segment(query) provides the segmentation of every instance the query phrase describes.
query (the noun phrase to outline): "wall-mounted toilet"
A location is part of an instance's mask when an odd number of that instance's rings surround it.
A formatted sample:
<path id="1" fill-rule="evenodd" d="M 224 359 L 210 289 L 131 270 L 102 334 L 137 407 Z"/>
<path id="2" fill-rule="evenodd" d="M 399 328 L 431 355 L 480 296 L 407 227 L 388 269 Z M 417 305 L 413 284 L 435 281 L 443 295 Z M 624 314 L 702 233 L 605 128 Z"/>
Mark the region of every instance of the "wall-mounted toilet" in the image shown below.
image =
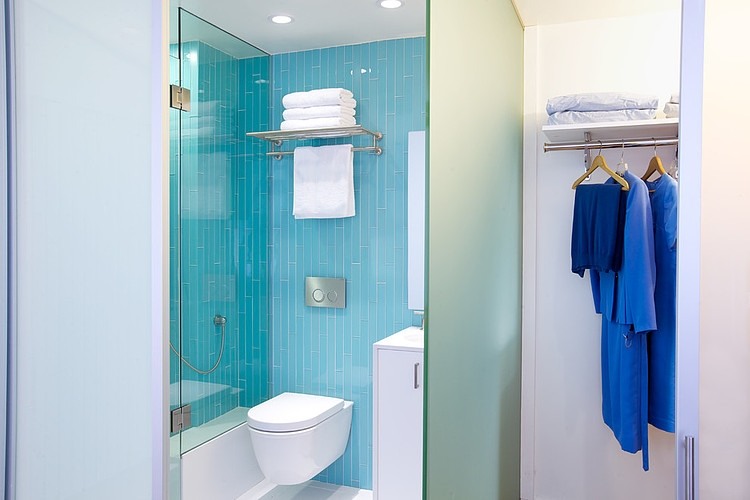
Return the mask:
<path id="1" fill-rule="evenodd" d="M 250 409 L 247 415 L 247 422 L 256 458 L 265 477 L 273 483 L 281 485 L 299 484 L 311 479 L 344 453 L 350 434 L 353 402 L 330 397 L 293 393 L 283 393 Z"/>

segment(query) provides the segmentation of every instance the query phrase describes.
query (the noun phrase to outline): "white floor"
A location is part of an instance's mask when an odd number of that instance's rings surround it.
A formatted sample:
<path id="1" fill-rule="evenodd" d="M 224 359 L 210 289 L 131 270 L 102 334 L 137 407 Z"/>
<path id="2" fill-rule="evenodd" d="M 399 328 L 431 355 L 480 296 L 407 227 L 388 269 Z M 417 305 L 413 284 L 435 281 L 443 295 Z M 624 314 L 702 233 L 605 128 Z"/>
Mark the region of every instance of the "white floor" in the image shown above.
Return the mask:
<path id="1" fill-rule="evenodd" d="M 236 500 L 372 500 L 372 492 L 368 490 L 362 490 L 354 488 L 312 481 L 292 486 L 283 486 L 275 485 L 264 480 L 264 481 Z"/>

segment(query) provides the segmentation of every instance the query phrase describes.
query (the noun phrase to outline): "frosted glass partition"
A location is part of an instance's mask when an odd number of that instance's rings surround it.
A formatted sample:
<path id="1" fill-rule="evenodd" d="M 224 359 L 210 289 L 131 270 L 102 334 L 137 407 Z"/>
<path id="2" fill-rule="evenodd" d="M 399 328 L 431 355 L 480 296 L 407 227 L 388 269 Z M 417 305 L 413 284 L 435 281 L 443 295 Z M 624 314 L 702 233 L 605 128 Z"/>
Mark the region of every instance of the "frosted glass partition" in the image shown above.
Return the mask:
<path id="1" fill-rule="evenodd" d="M 426 361 L 426 495 L 432 500 L 455 498 L 493 499 L 519 498 L 520 406 L 521 180 L 522 159 L 523 31 L 510 0 L 452 2 L 430 1 L 429 47 L 428 204 L 428 249 Z"/>
<path id="2" fill-rule="evenodd" d="M 159 497 L 162 465 L 162 429 L 152 425 L 163 417 L 160 393 L 162 300 L 161 265 L 161 133 L 159 128 L 161 76 L 160 37 L 152 37 L 152 28 L 160 26 L 160 9 L 148 0 L 109 1 L 83 0 L 72 2 L 39 0 L 14 2 L 16 115 L 15 166 L 17 279 L 15 373 L 16 404 L 13 412 L 15 452 L 11 457 L 12 499 L 142 499 Z"/>
<path id="3" fill-rule="evenodd" d="M 8 181 L 9 177 L 7 149 L 8 145 L 7 138 L 8 109 L 6 99 L 0 102 L 0 146 L 3 156 L 0 160 L 0 180 L 3 186 L 0 190 L 0 247 L 8 249 Z M 8 378 L 8 353 L 6 348 L 0 348 L 0 429 L 6 429 L 7 424 L 8 394 L 7 386 Z M 0 94 L 5 95 L 7 91 L 6 42 L 6 31 L 7 5 L 4 3 L 0 10 L 1 33 L 0 42 Z M 0 340 L 0 345 L 8 346 L 8 287 L 3 286 L 0 292 Z M 0 438 L 0 469 L 5 471 L 7 446 L 7 433 L 1 433 Z M 0 283 L 8 284 L 8 261 L 7 254 L 0 264 Z M 0 480 L 0 491 L 5 491 L 6 478 L 4 474 Z"/>

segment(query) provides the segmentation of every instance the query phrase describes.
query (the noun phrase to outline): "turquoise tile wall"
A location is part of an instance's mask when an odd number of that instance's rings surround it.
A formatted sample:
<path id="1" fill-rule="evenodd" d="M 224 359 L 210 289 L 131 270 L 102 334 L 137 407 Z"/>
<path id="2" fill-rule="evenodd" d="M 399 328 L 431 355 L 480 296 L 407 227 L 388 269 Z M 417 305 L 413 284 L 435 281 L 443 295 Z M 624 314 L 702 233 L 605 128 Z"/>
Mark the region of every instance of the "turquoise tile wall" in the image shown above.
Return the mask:
<path id="1" fill-rule="evenodd" d="M 269 292 L 269 229 L 268 218 L 269 198 L 268 160 L 265 154 L 268 149 L 265 142 L 249 139 L 245 136 L 245 132 L 269 130 L 270 56 L 239 60 L 239 82 L 240 90 L 238 116 L 239 127 L 237 184 L 238 188 L 238 235 L 239 279 L 238 285 L 240 334 L 239 341 L 240 365 L 239 386 L 243 388 L 240 399 L 240 406 L 251 407 L 269 398 Z"/>
<path id="2" fill-rule="evenodd" d="M 319 481 L 370 489 L 372 482 L 372 343 L 419 321 L 407 308 L 406 282 L 407 200 L 407 132 L 425 129 L 425 38 L 419 37 L 276 55 L 272 59 L 271 128 L 278 129 L 281 121 L 281 97 L 290 92 L 329 87 L 342 87 L 352 90 L 358 102 L 356 118 L 365 127 L 383 132 L 383 156 L 356 152 L 354 165 L 356 217 L 330 220 L 295 220 L 292 215 L 293 159 L 269 160 L 271 187 L 271 389 L 272 395 L 290 391 L 341 397 L 354 402 L 351 440 L 343 457 L 318 476 Z M 347 307 L 343 309 L 318 309 L 304 306 L 304 280 L 305 276 L 344 277 L 347 283 Z M 357 145 L 367 145 L 367 137 L 350 139 Z"/>

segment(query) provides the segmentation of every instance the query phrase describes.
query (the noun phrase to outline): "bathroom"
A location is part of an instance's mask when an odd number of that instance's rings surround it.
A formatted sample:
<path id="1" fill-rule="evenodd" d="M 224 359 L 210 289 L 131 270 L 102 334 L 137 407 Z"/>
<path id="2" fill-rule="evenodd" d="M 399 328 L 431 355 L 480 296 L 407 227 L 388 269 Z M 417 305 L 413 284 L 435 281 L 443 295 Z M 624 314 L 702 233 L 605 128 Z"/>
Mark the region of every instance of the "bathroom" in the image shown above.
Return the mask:
<path id="1" fill-rule="evenodd" d="M 696 436 L 694 485 L 703 498 L 743 498 L 750 489 L 750 453 L 737 429 L 750 420 L 749 373 L 746 303 L 748 266 L 746 230 L 748 172 L 735 149 L 745 142 L 746 119 L 736 101 L 750 75 L 747 57 L 749 5 L 725 0 L 672 2 L 661 12 L 659 2 L 560 2 L 521 0 L 504 2 L 431 0 L 426 33 L 403 34 L 394 41 L 424 38 L 425 109 L 401 132 L 428 130 L 425 365 L 419 384 L 424 386 L 424 495 L 428 498 L 687 498 L 687 435 Z M 355 88 L 357 123 L 383 133 L 381 156 L 355 152 L 354 183 L 358 202 L 377 211 L 359 233 L 360 276 L 345 277 L 346 251 L 339 256 L 336 238 L 351 229 L 357 217 L 322 232 L 335 260 L 319 260 L 328 250 L 315 242 L 318 255 L 303 252 L 313 221 L 301 222 L 302 234 L 285 233 L 276 187 L 289 199 L 291 160 L 265 157 L 273 145 L 241 134 L 278 128 L 282 87 L 263 89 L 292 74 L 273 75 L 273 58 L 301 49 L 293 46 L 271 51 L 268 69 L 236 74 L 268 102 L 269 113 L 249 117 L 230 111 L 208 91 L 209 102 L 185 113 L 182 179 L 190 212 L 170 217 L 170 187 L 175 187 L 170 127 L 182 119 L 169 105 L 170 34 L 180 27 L 167 2 L 145 0 L 4 2 L 6 58 L 8 164 L 7 270 L 8 378 L 4 464 L 6 499 L 162 499 L 200 475 L 238 479 L 237 498 L 255 487 L 242 482 L 255 477 L 244 410 L 292 385 L 302 393 L 324 383 L 355 403 L 350 438 L 343 457 L 314 479 L 324 494 L 337 493 L 325 488 L 374 489 L 375 464 L 363 429 L 373 393 L 358 396 L 355 370 L 348 388 L 347 357 L 373 367 L 373 342 L 421 320 L 400 298 L 392 317 L 379 315 L 379 297 L 398 294 L 374 262 L 396 263 L 397 243 L 381 248 L 380 213 L 399 203 L 396 164 L 406 167 L 408 139 L 396 140 L 379 113 L 368 112 L 364 87 Z M 565 241 L 570 232 L 571 181 L 582 173 L 582 152 L 543 152 L 544 102 L 550 95 L 619 85 L 681 93 L 680 142 L 680 208 L 680 324 L 683 346 L 679 378 L 682 429 L 674 437 L 661 435 L 652 441 L 652 470 L 643 473 L 638 457 L 620 451 L 597 415 L 596 327 L 586 284 L 567 270 Z M 338 356 L 336 339 L 348 329 L 338 320 L 355 311 L 356 299 L 343 309 L 313 309 L 304 304 L 301 278 L 347 277 L 347 293 L 368 300 L 359 313 L 360 351 L 341 351 L 342 362 L 325 381 L 312 377 L 314 357 L 300 371 L 286 372 L 275 356 L 290 358 L 314 343 L 302 335 L 309 316 L 328 339 L 317 350 Z M 192 247 L 210 280 L 195 288 L 174 289 L 172 264 L 183 249 L 189 278 Z M 229 447 L 189 464 L 211 440 L 188 431 L 212 426 L 210 437 L 244 431 Z M 195 420 L 180 434 L 169 433 L 170 412 L 182 399 L 195 402 Z M 185 54 L 185 69 L 213 56 L 211 78 L 235 63 L 199 46 Z M 264 158 L 266 192 L 234 162 L 251 163 Z M 211 498 L 231 481 L 186 487 L 179 494 Z M 643 168 L 652 148 L 623 154 L 632 169 Z M 168 342 L 200 371 L 216 370 L 204 377 L 177 362 Z M 331 142 L 369 148 L 371 138 L 359 136 Z M 204 229 L 223 228 L 213 247 L 204 245 Z M 241 231 L 241 216 L 253 219 L 260 234 Z M 378 70 L 371 65 L 358 64 L 360 83 Z M 206 203 L 189 198 L 201 193 L 202 181 L 211 182 Z M 224 16 L 245 19 L 245 10 L 220 9 Z M 371 270 L 377 277 L 365 288 L 355 283 Z M 607 161 L 616 165 L 621 152 L 606 150 Z M 183 311 L 169 299 L 184 291 Z M 174 227 L 184 231 L 184 245 L 175 243 Z M 278 327 L 293 333 L 274 344 Z M 274 301 L 294 304 L 294 309 L 274 309 Z M 265 57 L 257 53 L 233 57 L 243 61 Z M 263 29 L 285 29 L 271 24 L 262 13 Z M 201 120 L 202 113 L 216 111 L 219 119 Z M 386 216 L 383 228 L 404 223 Z M 241 185 L 258 195 L 242 199 Z M 179 376 L 186 382 L 170 399 Z M 210 18 L 185 2 L 185 10 Z M 667 162 L 673 151 L 658 149 Z M 225 18 L 210 20 L 226 29 Z M 296 223 L 286 206 L 285 221 Z M 242 337 L 243 328 L 261 333 Z"/>
<path id="2" fill-rule="evenodd" d="M 367 492 L 373 490 L 374 444 L 373 344 L 411 326 L 421 327 L 424 295 L 423 282 L 407 285 L 407 275 L 424 269 L 413 221 L 421 211 L 421 241 L 424 237 L 424 197 L 407 199 L 419 185 L 424 192 L 424 132 L 426 125 L 426 4 L 415 0 L 391 10 L 371 1 L 344 16 L 368 20 L 359 29 L 336 33 L 337 19 L 328 27 L 319 7 L 256 2 L 238 10 L 238 3 L 186 2 L 172 8 L 173 29 L 170 46 L 170 83 L 190 92 L 189 104 L 170 108 L 170 363 L 171 407 L 179 416 L 189 404 L 191 424 L 172 430 L 171 498 L 258 498 L 295 492 L 294 486 L 270 488 L 253 459 L 228 464 L 207 456 L 236 457 L 236 446 L 252 447 L 247 427 L 248 409 L 283 393 L 329 396 L 352 402 L 351 429 L 344 454 L 315 476 L 314 488 L 329 484 Z M 354 217 L 334 214 L 328 218 L 301 218 L 294 193 L 298 153 L 276 156 L 273 151 L 293 152 L 296 147 L 353 144 Z M 280 145 L 248 134 L 284 130 L 286 111 L 281 99 L 289 93 L 339 87 L 353 92 L 356 124 L 378 133 L 328 139 L 286 140 Z M 306 278 L 341 278 L 340 289 L 344 307 L 313 307 L 306 297 Z M 421 157 L 421 177 L 409 171 L 416 155 Z M 420 483 L 421 445 L 415 480 Z M 421 437 L 421 413 L 413 434 Z M 277 24 L 273 15 L 293 16 Z M 256 22 L 230 22 L 236 16 Z M 407 300 L 408 295 L 419 297 L 419 305 Z M 229 488 L 225 494 L 217 489 L 219 484 Z M 233 36 L 239 28 L 244 39 Z"/>

